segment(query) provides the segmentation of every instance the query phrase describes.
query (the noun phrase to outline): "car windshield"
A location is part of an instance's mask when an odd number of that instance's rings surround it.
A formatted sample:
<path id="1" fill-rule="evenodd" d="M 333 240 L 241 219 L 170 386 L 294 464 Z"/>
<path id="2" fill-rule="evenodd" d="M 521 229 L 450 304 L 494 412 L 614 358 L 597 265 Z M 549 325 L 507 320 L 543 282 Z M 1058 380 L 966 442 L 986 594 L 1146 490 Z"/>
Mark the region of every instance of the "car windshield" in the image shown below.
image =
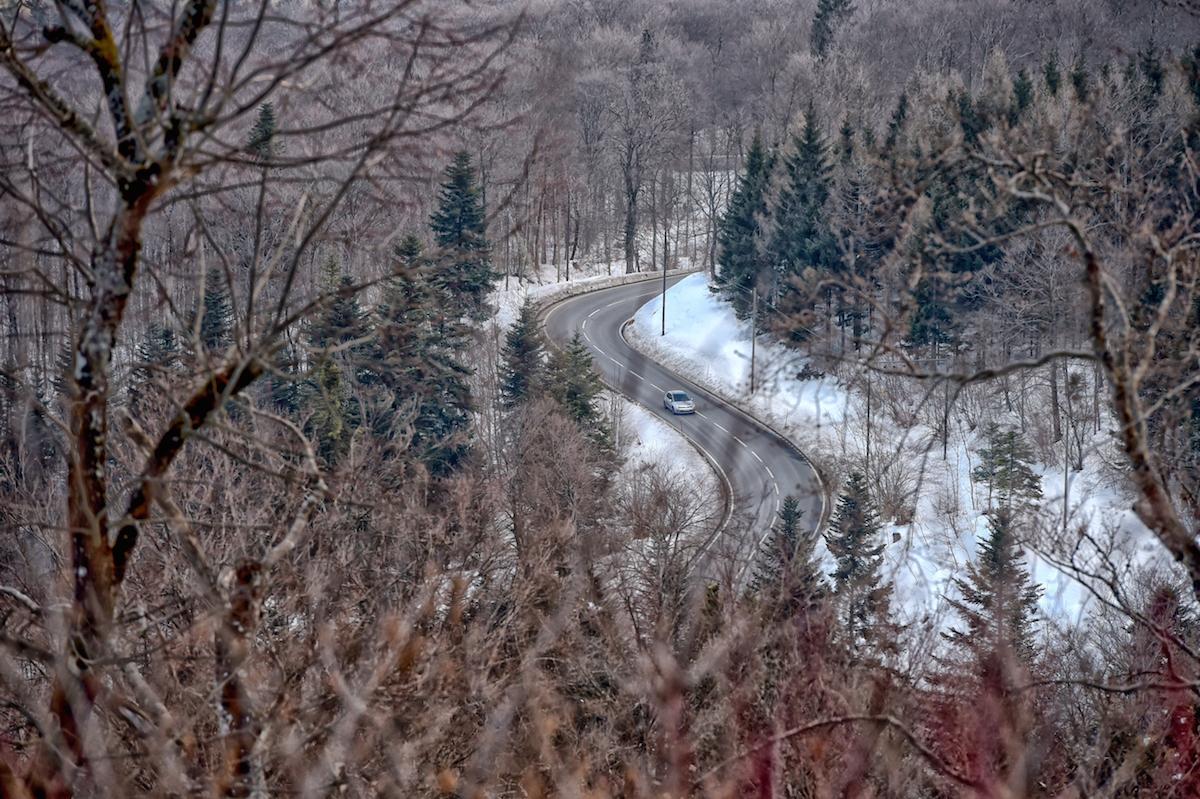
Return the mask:
<path id="1" fill-rule="evenodd" d="M 676 401 L 686 401 L 691 399 L 686 392 L 678 391 L 672 393 L 672 399 Z"/>

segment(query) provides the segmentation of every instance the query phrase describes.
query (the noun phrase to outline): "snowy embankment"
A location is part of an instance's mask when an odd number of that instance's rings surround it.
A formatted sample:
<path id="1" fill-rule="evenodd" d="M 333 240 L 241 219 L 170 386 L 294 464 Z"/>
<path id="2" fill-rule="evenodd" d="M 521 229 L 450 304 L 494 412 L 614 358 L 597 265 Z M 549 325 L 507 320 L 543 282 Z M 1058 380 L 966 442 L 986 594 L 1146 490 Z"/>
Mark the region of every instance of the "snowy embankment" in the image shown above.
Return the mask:
<path id="1" fill-rule="evenodd" d="M 706 274 L 695 274 L 677 283 L 666 293 L 667 333 L 661 336 L 662 300 L 658 297 L 641 307 L 625 333 L 632 346 L 769 424 L 795 442 L 831 481 L 835 499 L 839 485 L 849 471 L 867 469 L 876 481 L 891 481 L 904 499 L 902 512 L 887 514 L 884 534 L 886 564 L 895 582 L 898 604 L 904 621 L 940 624 L 945 620 L 946 597 L 957 594 L 952 581 L 965 575 L 964 565 L 974 557 L 978 540 L 986 531 L 987 491 L 970 477 L 987 442 L 979 425 L 952 410 L 947 440 L 918 419 L 915 409 L 930 399 L 913 386 L 911 402 L 900 404 L 910 418 L 900 420 L 876 399 L 870 420 L 870 458 L 866 458 L 866 392 L 829 375 L 800 379 L 806 359 L 760 335 L 755 356 L 755 392 L 750 392 L 751 345 L 749 323 L 737 319 L 731 308 L 709 290 Z M 1082 471 L 1069 474 L 1067 529 L 1086 524 L 1105 527 L 1128 544 L 1134 558 L 1144 562 L 1156 552 L 1144 529 L 1129 510 L 1129 500 L 1115 487 L 1104 462 L 1111 443 L 1103 431 L 1094 436 Z M 1085 614 L 1090 597 L 1086 589 L 1041 556 L 1028 552 L 1031 576 L 1044 588 L 1040 607 L 1047 617 L 1063 623 L 1077 623 Z M 1039 469 L 1043 475 L 1042 513 L 1049 526 L 1063 525 L 1063 478 L 1061 466 Z"/>
<path id="2" fill-rule="evenodd" d="M 721 488 L 713 468 L 694 446 L 675 428 L 643 407 L 624 398 L 608 395 L 619 403 L 616 407 L 618 437 L 617 444 L 625 459 L 622 468 L 622 478 L 633 479 L 648 467 L 660 468 L 672 481 L 708 502 L 720 501 Z"/>

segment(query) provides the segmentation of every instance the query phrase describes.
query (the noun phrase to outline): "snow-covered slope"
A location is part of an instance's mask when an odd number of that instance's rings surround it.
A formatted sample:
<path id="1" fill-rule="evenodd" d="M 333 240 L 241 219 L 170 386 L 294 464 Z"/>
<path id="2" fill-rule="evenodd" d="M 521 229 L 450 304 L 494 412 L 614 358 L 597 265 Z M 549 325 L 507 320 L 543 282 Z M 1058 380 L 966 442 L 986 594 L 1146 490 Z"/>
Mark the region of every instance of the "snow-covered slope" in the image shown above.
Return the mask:
<path id="1" fill-rule="evenodd" d="M 737 319 L 730 307 L 710 291 L 706 274 L 696 274 L 681 281 L 666 293 L 667 333 L 661 336 L 662 302 L 658 297 L 641 308 L 626 333 L 631 345 L 737 404 L 792 438 L 835 483 L 866 463 L 866 393 L 832 376 L 799 379 L 805 359 L 760 335 L 755 360 L 755 391 L 750 394 L 750 324 Z M 898 600 L 907 621 L 938 623 L 945 613 L 945 597 L 954 593 L 952 579 L 963 576 L 964 564 L 975 555 L 977 541 L 986 531 L 987 490 L 971 480 L 971 471 L 979 461 L 978 450 L 987 443 L 980 428 L 953 411 L 944 457 L 941 436 L 920 421 L 900 423 L 883 409 L 873 408 L 870 470 L 875 477 L 893 481 L 907 511 L 892 514 L 885 529 L 887 563 L 896 583 Z M 1067 528 L 1076 530 L 1080 524 L 1105 527 L 1129 544 L 1135 558 L 1145 559 L 1158 554 L 1120 489 L 1115 488 L 1103 461 L 1111 443 L 1103 430 L 1091 439 L 1083 471 L 1069 474 Z M 1047 617 L 1065 623 L 1078 622 L 1087 609 L 1089 592 L 1043 558 L 1029 551 L 1029 566 L 1034 577 L 1043 587 L 1041 607 Z M 1043 513 L 1048 527 L 1061 526 L 1064 490 L 1061 467 L 1043 473 Z M 921 401 L 914 388 L 913 405 Z"/>

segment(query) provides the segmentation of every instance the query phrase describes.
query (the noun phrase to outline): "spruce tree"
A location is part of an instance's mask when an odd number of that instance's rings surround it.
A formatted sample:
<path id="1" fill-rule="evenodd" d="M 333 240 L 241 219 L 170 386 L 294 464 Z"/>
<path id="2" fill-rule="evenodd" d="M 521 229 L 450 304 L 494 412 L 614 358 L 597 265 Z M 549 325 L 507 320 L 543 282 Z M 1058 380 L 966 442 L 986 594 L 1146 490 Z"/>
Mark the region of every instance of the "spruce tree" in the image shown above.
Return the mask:
<path id="1" fill-rule="evenodd" d="M 882 583 L 882 554 L 884 546 L 878 542 L 881 526 L 875 506 L 869 495 L 864 475 L 855 472 L 848 477 L 826 534 L 826 544 L 837 565 L 831 575 L 834 582 L 834 592 L 842 609 L 845 632 L 851 646 L 880 643 L 881 636 L 888 624 L 891 585 Z"/>
<path id="2" fill-rule="evenodd" d="M 1053 97 L 1057 97 L 1061 82 L 1061 74 L 1058 63 L 1056 54 L 1052 54 L 1050 58 L 1043 66 L 1043 74 L 1045 83 L 1049 94 Z"/>
<path id="3" fill-rule="evenodd" d="M 393 442 L 393 454 L 420 462 L 434 477 L 444 477 L 458 469 L 468 457 L 471 397 L 468 382 L 471 371 L 460 363 L 458 354 L 464 347 L 463 333 L 457 324 L 441 325 L 433 291 L 424 281 L 413 275 L 400 274 L 385 286 L 383 301 L 377 311 L 376 363 L 382 386 L 386 393 L 385 409 L 376 422 L 375 433 L 382 440 Z"/>
<path id="4" fill-rule="evenodd" d="M 1033 82 L 1027 70 L 1023 68 L 1018 71 L 1013 83 L 1013 105 L 1009 112 L 1008 119 L 1010 126 L 1016 126 L 1022 114 L 1033 103 L 1034 91 Z"/>
<path id="5" fill-rule="evenodd" d="M 1032 470 L 1033 453 L 1022 435 L 1014 430 L 1003 430 L 993 425 L 988 428 L 988 445 L 979 451 L 980 462 L 971 473 L 974 481 L 987 483 L 989 487 L 989 505 L 994 492 L 1002 508 L 1006 509 L 1041 498 L 1042 494 L 1040 478 Z"/>
<path id="6" fill-rule="evenodd" d="M 1075 99 L 1080 103 L 1086 103 L 1090 95 L 1090 90 L 1088 76 L 1085 59 L 1082 51 L 1080 51 L 1077 56 L 1074 62 L 1069 76 L 1073 89 Z"/>
<path id="7" fill-rule="evenodd" d="M 543 350 L 536 308 L 530 299 L 526 299 L 515 322 L 507 333 L 501 357 L 500 372 L 501 385 L 500 389 L 502 405 L 510 410 L 528 398 L 538 383 L 543 365 Z"/>
<path id="8" fill-rule="evenodd" d="M 437 210 L 431 216 L 430 225 L 442 254 L 436 266 L 436 285 L 443 292 L 442 302 L 445 310 L 453 316 L 480 319 L 486 317 L 486 297 L 497 277 L 491 266 L 486 231 L 486 217 L 475 172 L 469 153 L 459 152 L 445 171 Z"/>
<path id="9" fill-rule="evenodd" d="M 130 402 L 135 411 L 141 410 L 143 404 L 148 398 L 150 384 L 159 376 L 176 368 L 180 357 L 179 345 L 174 330 L 168 326 L 155 322 L 150 324 L 135 350 L 136 364 L 132 370 L 130 388 Z"/>
<path id="10" fill-rule="evenodd" d="M 814 537 L 799 528 L 803 513 L 795 496 L 788 496 L 783 501 L 777 522 L 760 546 L 755 562 L 754 572 L 749 586 L 750 592 L 769 604 L 775 605 L 785 616 L 812 606 L 822 598 L 827 591 L 816 555 Z"/>
<path id="11" fill-rule="evenodd" d="M 200 342 L 206 352 L 210 354 L 217 353 L 227 348 L 232 343 L 233 312 L 228 286 L 223 272 L 215 268 L 210 268 L 206 274 L 204 295 L 201 303 Z"/>
<path id="12" fill-rule="evenodd" d="M 272 101 L 266 101 L 259 108 L 257 117 L 248 137 L 247 150 L 260 162 L 268 162 L 279 153 L 279 146 L 275 138 L 278 127 L 274 107 Z"/>
<path id="13" fill-rule="evenodd" d="M 811 51 L 814 57 L 820 59 L 825 55 L 834 41 L 841 25 L 854 11 L 852 0 L 818 0 L 816 12 L 813 21 L 810 36 Z"/>
<path id="14" fill-rule="evenodd" d="M 1016 516 L 1010 509 L 1000 508 L 988 514 L 989 528 L 987 537 L 981 542 L 976 560 L 967 565 L 967 579 L 956 578 L 953 582 L 962 597 L 948 602 L 962 622 L 962 626 L 952 628 L 942 635 L 957 648 L 965 653 L 976 667 L 978 676 L 986 680 L 996 679 L 996 658 L 1011 656 L 1026 667 L 1033 662 L 1035 650 L 1033 628 L 1041 589 L 1033 584 L 1024 563 L 1015 528 Z"/>
<path id="15" fill-rule="evenodd" d="M 766 194 L 773 166 L 773 157 L 766 152 L 760 133 L 756 132 L 751 142 L 746 161 L 746 169 L 734 191 L 720 224 L 718 235 L 718 267 L 714 281 L 717 289 L 732 305 L 739 318 L 747 318 L 751 308 L 751 290 L 756 284 L 763 261 L 759 252 L 760 242 L 763 238 L 763 224 L 767 214 Z"/>
<path id="16" fill-rule="evenodd" d="M 568 417 L 575 421 L 592 440 L 606 449 L 611 439 L 603 414 L 597 406 L 597 401 L 603 389 L 603 384 L 593 365 L 592 359 L 580 334 L 576 333 L 567 346 L 552 357 L 547 372 L 546 381 L 549 395 L 559 403 Z"/>
<path id="17" fill-rule="evenodd" d="M 827 222 L 826 205 L 830 195 L 831 169 L 828 162 L 827 147 L 810 104 L 802 134 L 793 140 L 793 150 L 784 161 L 784 182 L 772 215 L 774 225 L 770 250 L 775 269 L 774 284 L 782 288 L 787 285 L 789 280 L 809 267 L 826 272 L 838 271 L 840 263 L 835 241 Z"/>

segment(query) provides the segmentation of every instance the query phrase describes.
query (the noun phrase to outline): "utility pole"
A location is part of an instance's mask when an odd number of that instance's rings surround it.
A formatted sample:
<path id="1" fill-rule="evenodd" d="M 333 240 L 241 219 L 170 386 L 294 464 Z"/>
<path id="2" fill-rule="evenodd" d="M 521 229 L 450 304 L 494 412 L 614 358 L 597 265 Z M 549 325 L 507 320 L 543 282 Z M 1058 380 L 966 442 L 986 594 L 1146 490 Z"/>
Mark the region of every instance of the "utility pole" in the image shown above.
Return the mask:
<path id="1" fill-rule="evenodd" d="M 665 325 L 666 303 L 667 281 L 667 266 L 665 258 L 662 269 L 663 273 L 662 278 L 662 293 L 661 310 L 662 314 L 661 325 L 661 336 L 665 336 L 666 324 Z"/>
<path id="2" fill-rule="evenodd" d="M 756 346 L 757 322 L 757 288 L 755 287 L 752 294 L 752 301 L 751 352 L 750 387 L 750 393 L 753 394 L 755 390 L 755 376 Z"/>

